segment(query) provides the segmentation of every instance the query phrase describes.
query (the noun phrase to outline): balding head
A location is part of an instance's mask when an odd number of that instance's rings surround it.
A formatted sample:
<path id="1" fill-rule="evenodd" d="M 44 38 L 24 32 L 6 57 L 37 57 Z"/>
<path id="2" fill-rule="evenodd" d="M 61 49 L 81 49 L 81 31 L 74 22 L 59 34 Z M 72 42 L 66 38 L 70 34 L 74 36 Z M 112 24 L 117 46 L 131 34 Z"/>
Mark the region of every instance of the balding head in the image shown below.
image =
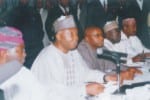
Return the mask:
<path id="1" fill-rule="evenodd" d="M 98 27 L 92 26 L 87 28 L 86 27 L 85 33 L 85 37 L 84 38 L 87 43 L 94 49 L 96 49 L 103 46 L 104 39 L 103 36 L 103 31 Z"/>
<path id="2" fill-rule="evenodd" d="M 123 25 L 122 24 L 123 28 L 123 32 L 129 37 L 130 36 L 132 36 L 136 34 L 136 20 L 133 18 L 127 18 L 125 19 L 124 19 L 122 23 Z"/>

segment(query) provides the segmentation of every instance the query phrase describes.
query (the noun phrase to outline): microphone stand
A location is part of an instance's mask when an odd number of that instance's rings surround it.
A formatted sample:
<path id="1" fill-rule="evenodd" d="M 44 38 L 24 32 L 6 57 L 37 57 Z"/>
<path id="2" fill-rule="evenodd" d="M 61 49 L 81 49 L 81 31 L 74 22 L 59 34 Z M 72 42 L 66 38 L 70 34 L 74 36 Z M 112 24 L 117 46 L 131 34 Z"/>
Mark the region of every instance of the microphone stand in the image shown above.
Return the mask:
<path id="1" fill-rule="evenodd" d="M 116 67 L 117 79 L 117 90 L 113 93 L 116 95 L 122 95 L 124 93 L 121 93 L 120 84 L 120 74 L 121 70 L 120 72 L 121 62 L 121 58 L 120 60 L 121 56 L 115 56 L 114 58 L 116 59 L 114 59 L 116 63 Z"/>
<path id="2" fill-rule="evenodd" d="M 121 63 L 120 65 L 120 59 L 118 59 L 120 58 L 116 59 L 116 66 L 117 64 L 116 68 L 117 78 L 117 87 L 118 87 L 116 92 L 114 93 L 116 94 L 120 94 L 121 93 L 120 88 L 120 67 Z"/>
<path id="3" fill-rule="evenodd" d="M 117 81 L 117 88 L 118 86 L 117 90 L 112 94 L 123 94 L 121 93 L 120 82 L 120 71 L 121 63 L 125 61 L 124 58 L 125 57 L 127 57 L 127 54 L 125 53 L 118 52 L 106 50 L 103 50 L 103 54 L 102 55 L 98 55 L 99 58 L 102 58 L 110 60 L 116 63 L 116 67 Z"/>

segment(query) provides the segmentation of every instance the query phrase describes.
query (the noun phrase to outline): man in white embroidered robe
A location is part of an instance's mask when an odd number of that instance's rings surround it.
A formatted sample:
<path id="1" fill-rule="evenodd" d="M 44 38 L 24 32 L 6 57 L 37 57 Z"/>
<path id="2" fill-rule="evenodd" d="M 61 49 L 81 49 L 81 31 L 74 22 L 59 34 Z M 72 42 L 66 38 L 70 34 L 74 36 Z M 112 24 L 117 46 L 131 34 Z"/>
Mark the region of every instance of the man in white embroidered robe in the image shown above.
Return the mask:
<path id="1" fill-rule="evenodd" d="M 52 86 L 54 90 L 56 90 L 58 94 L 59 95 L 57 96 L 62 95 L 66 96 L 66 99 L 79 100 L 83 99 L 84 100 L 86 95 L 97 95 L 102 92 L 103 92 L 104 88 L 103 84 L 96 83 L 99 82 L 103 83 L 103 78 L 108 81 L 111 80 L 116 80 L 116 76 L 111 76 L 105 75 L 105 78 L 103 72 L 89 70 L 85 62 L 80 55 L 76 49 L 75 49 L 78 43 L 77 29 L 72 16 L 61 16 L 61 17 L 57 19 L 54 23 L 54 29 L 56 33 L 54 43 L 47 47 L 48 48 L 43 49 L 34 62 L 31 70 L 37 77 L 42 83 L 51 88 L 50 86 Z"/>

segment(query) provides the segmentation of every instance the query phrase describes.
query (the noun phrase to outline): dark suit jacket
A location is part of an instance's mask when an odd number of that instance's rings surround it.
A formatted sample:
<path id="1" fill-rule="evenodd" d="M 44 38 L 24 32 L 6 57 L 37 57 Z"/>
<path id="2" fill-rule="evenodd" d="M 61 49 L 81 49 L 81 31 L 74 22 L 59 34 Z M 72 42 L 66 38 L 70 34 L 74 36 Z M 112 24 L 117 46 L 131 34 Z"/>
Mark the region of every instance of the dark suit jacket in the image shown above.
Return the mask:
<path id="1" fill-rule="evenodd" d="M 130 1 L 132 0 L 115 0 L 117 1 L 117 5 L 118 13 L 117 12 L 118 16 L 118 20 L 120 28 L 122 28 L 122 20 L 125 18 L 130 17 L 128 13 L 129 9 Z"/>
<path id="2" fill-rule="evenodd" d="M 98 0 L 94 0 L 94 1 L 88 4 L 88 8 L 87 12 L 88 16 L 86 17 L 88 17 L 87 22 L 88 26 L 94 25 L 95 26 L 101 27 L 102 28 L 106 22 L 107 21 L 114 20 L 116 18 L 117 14 L 117 10 L 115 6 L 117 6 L 114 4 L 116 4 L 115 0 L 108 0 L 107 8 L 106 12 L 102 5 L 100 1 Z"/>
<path id="3" fill-rule="evenodd" d="M 45 25 L 46 29 L 46 30 L 48 34 L 49 39 L 52 40 L 53 36 L 54 36 L 53 25 L 54 21 L 62 15 L 66 15 L 65 14 L 61 9 L 59 6 L 59 5 L 56 6 L 52 8 L 52 9 L 48 11 L 48 17 L 47 17 Z M 74 15 L 74 13 L 73 8 L 69 6 L 69 13 L 67 14 L 71 14 Z"/>
<path id="4" fill-rule="evenodd" d="M 27 5 L 25 6 L 19 5 L 19 6 L 13 9 L 8 13 L 4 19 L 5 20 L 7 25 L 10 26 L 16 27 L 18 29 L 23 33 L 23 38 L 25 42 L 25 49 L 27 54 L 25 62 L 25 67 L 26 65 L 29 69 L 30 68 L 34 60 L 43 47 L 43 42 L 42 42 L 44 35 L 43 29 L 42 22 L 40 15 L 37 10 L 37 9 L 34 8 Z"/>
<path id="5" fill-rule="evenodd" d="M 75 5 L 74 10 L 74 17 L 79 30 L 78 35 L 79 33 L 79 40 L 82 40 L 84 32 L 85 27 L 86 29 L 87 21 L 87 3 L 85 3 L 85 5 L 84 3 L 80 9 L 80 13 L 79 17 L 80 17 L 78 20 L 78 11 L 79 7 L 78 9 L 78 4 Z"/>

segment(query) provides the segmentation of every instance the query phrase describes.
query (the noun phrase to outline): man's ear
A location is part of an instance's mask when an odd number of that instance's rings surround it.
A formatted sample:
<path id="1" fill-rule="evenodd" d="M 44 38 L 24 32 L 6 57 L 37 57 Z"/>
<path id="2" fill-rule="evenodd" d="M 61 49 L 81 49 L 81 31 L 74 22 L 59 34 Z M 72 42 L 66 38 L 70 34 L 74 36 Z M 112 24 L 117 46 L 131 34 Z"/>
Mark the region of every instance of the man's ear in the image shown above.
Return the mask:
<path id="1" fill-rule="evenodd" d="M 60 30 L 57 34 L 56 32 L 56 40 L 60 41 L 62 37 L 61 35 L 62 33 Z"/>

